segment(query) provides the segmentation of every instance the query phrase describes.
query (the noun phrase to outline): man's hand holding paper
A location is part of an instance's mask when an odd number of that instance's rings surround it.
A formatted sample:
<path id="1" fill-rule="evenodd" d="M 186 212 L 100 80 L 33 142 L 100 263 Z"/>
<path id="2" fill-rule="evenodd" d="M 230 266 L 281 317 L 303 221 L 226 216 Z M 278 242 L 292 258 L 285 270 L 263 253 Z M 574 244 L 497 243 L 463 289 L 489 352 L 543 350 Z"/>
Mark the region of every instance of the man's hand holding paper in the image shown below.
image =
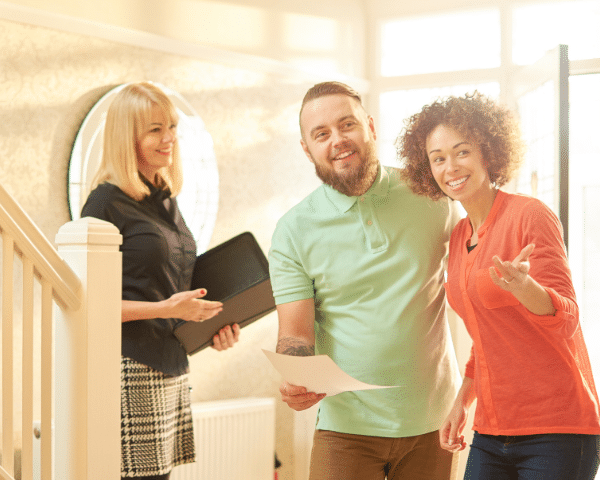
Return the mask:
<path id="1" fill-rule="evenodd" d="M 294 385 L 284 381 L 280 387 L 280 391 L 282 400 L 284 402 L 291 408 L 296 411 L 300 411 L 305 410 L 315 405 L 327 395 L 324 393 L 317 393 L 308 391 L 306 387 Z M 296 357 L 300 359 L 304 357 Z"/>
<path id="2" fill-rule="evenodd" d="M 327 395 L 331 396 L 348 391 L 384 388 L 395 388 L 391 386 L 370 385 L 355 379 L 341 370 L 328 355 L 298 356 L 284 355 L 262 349 L 269 360 L 282 376 L 285 382 L 280 389 L 283 400 L 296 410 L 302 410 L 311 406 L 301 406 L 311 402 L 315 404 Z M 293 402 L 288 401 L 282 396 L 292 396 L 297 397 L 297 406 L 302 408 L 294 408 Z"/>

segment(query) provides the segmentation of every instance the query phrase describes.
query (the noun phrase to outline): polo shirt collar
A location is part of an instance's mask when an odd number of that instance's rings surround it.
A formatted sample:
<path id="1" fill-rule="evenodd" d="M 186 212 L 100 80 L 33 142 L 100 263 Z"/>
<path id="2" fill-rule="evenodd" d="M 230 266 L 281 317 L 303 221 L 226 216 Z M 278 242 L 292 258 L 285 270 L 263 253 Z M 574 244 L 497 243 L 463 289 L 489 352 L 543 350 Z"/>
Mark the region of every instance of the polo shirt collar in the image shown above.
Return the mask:
<path id="1" fill-rule="evenodd" d="M 348 196 L 336 190 L 332 187 L 326 184 L 324 185 L 326 194 L 329 199 L 341 213 L 347 212 L 356 202 L 358 198 L 370 196 L 387 196 L 389 189 L 389 173 L 379 164 L 377 175 L 373 184 L 366 193 L 360 196 Z"/>

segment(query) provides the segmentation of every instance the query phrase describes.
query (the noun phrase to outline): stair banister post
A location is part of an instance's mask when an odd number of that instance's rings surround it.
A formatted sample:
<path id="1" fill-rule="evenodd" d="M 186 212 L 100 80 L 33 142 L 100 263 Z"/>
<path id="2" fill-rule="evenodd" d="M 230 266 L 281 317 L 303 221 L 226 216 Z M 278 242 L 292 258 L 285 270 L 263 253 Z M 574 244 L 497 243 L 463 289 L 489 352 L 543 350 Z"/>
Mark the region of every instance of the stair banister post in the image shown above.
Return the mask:
<path id="1" fill-rule="evenodd" d="M 119 248 L 123 238 L 113 224 L 94 218 L 86 217 L 61 226 L 56 238 L 58 253 L 79 277 L 82 283 L 82 304 L 77 310 L 55 309 L 55 439 L 54 448 L 55 480 L 107 480 L 120 478 L 120 381 L 122 260 Z"/>

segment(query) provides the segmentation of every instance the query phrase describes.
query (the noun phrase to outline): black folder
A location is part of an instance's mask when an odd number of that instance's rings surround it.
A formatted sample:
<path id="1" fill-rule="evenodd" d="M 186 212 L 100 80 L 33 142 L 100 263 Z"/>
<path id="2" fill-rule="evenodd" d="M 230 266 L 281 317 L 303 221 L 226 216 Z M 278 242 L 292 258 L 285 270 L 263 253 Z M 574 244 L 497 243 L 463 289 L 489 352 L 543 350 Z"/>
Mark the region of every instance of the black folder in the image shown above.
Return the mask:
<path id="1" fill-rule="evenodd" d="M 207 294 L 204 299 L 223 302 L 223 310 L 213 318 L 200 322 L 182 322 L 175 327 L 175 335 L 183 345 L 188 355 L 194 354 L 211 345 L 213 337 L 222 327 L 236 323 L 242 328 L 276 309 L 269 276 L 268 263 L 254 236 L 249 232 L 245 232 L 199 255 L 195 264 L 191 289 L 206 288 Z"/>

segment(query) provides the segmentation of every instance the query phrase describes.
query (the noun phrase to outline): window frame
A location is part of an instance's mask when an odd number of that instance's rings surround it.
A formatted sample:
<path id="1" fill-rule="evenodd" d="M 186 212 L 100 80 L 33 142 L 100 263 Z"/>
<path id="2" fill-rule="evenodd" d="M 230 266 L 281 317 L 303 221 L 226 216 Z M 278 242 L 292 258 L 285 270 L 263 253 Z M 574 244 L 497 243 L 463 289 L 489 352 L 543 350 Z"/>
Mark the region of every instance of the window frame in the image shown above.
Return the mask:
<path id="1" fill-rule="evenodd" d="M 516 99 L 511 91 L 510 80 L 515 71 L 523 67 L 514 63 L 512 59 L 513 42 L 512 35 L 513 11 L 527 2 L 503 3 L 497 6 L 500 13 L 500 32 L 501 36 L 500 67 L 491 68 L 418 74 L 402 76 L 394 76 L 384 77 L 381 73 L 382 43 L 382 33 L 384 24 L 399 18 L 427 14 L 428 12 L 412 12 L 406 15 L 382 16 L 375 21 L 373 38 L 375 38 L 373 60 L 370 65 L 371 72 L 370 87 L 365 98 L 365 103 L 377 126 L 380 122 L 379 100 L 382 93 L 400 90 L 408 90 L 418 88 L 431 88 L 455 85 L 469 85 L 481 83 L 498 82 L 500 86 L 500 99 L 512 107 L 516 108 Z M 569 61 L 569 76 L 593 73 L 600 73 L 600 58 L 589 58 L 591 59 Z M 490 6 L 480 4 L 471 6 L 463 6 L 450 9 L 446 8 L 435 10 L 436 14 L 442 11 L 454 13 L 486 9 Z M 559 4 L 561 0 L 555 1 Z"/>

